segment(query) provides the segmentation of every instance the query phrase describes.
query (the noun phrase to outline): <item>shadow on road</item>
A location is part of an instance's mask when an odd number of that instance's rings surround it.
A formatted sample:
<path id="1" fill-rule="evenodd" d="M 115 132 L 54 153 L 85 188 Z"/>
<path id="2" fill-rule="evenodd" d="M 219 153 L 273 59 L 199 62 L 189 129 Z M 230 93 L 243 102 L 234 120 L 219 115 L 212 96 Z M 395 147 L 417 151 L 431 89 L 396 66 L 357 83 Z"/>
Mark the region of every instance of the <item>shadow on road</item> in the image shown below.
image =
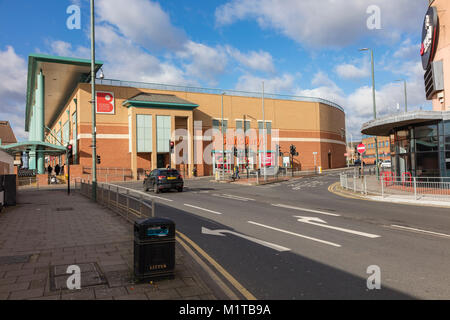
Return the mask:
<path id="1" fill-rule="evenodd" d="M 177 229 L 196 243 L 231 274 L 248 290 L 259 299 L 289 300 L 318 299 L 352 299 L 363 300 L 398 299 L 402 300 L 415 298 L 399 291 L 384 286 L 379 290 L 367 290 L 367 279 L 335 268 L 291 252 L 279 252 L 228 233 L 224 236 L 206 235 L 201 233 L 201 228 L 205 227 L 212 230 L 234 230 L 220 223 L 174 208 L 158 203 L 156 207 L 156 215 L 160 217 L 166 217 L 174 221 Z"/>

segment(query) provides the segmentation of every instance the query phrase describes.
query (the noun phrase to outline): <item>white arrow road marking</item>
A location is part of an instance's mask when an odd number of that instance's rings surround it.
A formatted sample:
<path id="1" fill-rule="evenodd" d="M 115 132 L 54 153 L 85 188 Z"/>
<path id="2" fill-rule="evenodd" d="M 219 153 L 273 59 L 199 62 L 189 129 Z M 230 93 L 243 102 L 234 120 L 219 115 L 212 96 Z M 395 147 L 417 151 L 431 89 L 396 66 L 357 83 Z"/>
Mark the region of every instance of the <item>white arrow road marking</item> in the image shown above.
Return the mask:
<path id="1" fill-rule="evenodd" d="M 277 231 L 292 235 L 306 239 L 314 241 L 325 244 L 336 247 L 341 247 L 341 245 L 331 242 L 303 235 L 292 232 L 285 230 L 269 226 L 258 223 L 252 221 L 248 221 L 248 223 L 266 228 Z"/>
<path id="2" fill-rule="evenodd" d="M 272 204 L 272 206 L 284 208 L 296 210 L 301 211 L 309 212 L 314 213 L 331 216 L 340 216 L 339 214 L 335 214 L 322 211 L 315 210 L 311 209 L 297 207 L 281 204 Z"/>
<path id="3" fill-rule="evenodd" d="M 212 213 L 219 215 L 223 214 L 222 213 L 215 211 L 203 208 L 188 204 L 183 204 L 186 206 L 201 210 Z"/>
<path id="4" fill-rule="evenodd" d="M 370 238 L 379 238 L 380 236 L 378 235 L 367 233 L 362 232 L 338 227 L 331 226 L 325 223 L 328 223 L 318 218 L 312 217 L 295 216 L 293 217 L 298 218 L 298 221 L 304 223 L 313 225 L 321 227 L 327 228 L 357 235 Z"/>
<path id="5" fill-rule="evenodd" d="M 261 240 L 244 235 L 234 232 L 230 230 L 211 230 L 207 228 L 203 227 L 202 227 L 201 231 L 203 235 L 204 234 L 219 236 L 225 236 L 225 233 L 231 234 L 242 238 L 258 244 L 262 245 L 280 252 L 290 251 L 291 249 L 271 243 Z"/>

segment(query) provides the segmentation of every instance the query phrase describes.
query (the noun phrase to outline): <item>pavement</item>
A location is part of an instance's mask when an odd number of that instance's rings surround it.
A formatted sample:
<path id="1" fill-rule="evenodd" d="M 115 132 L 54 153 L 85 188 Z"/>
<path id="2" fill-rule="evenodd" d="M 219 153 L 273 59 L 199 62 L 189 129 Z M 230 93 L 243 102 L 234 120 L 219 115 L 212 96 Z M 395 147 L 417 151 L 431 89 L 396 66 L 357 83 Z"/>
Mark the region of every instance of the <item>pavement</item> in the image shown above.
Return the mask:
<path id="1" fill-rule="evenodd" d="M 337 182 L 329 186 L 329 191 L 337 195 L 344 197 L 357 199 L 364 200 L 374 201 L 397 204 L 409 205 L 416 206 L 424 206 L 446 208 L 450 208 L 450 196 L 441 196 L 440 198 L 434 199 L 430 195 L 429 197 L 423 196 L 417 199 L 409 192 L 395 191 L 388 194 L 387 192 L 384 196 L 375 194 L 374 195 L 373 190 L 368 189 L 368 193 L 367 195 L 359 191 L 354 192 L 350 189 L 342 188 L 339 182 Z"/>
<path id="2" fill-rule="evenodd" d="M 24 299 L 41 300 L 165 300 L 197 299 L 205 300 L 228 299 L 226 292 L 209 278 L 204 269 L 196 262 L 197 256 L 177 241 L 176 246 L 176 257 L 175 278 L 171 280 L 163 280 L 140 284 L 133 283 L 133 226 L 113 212 L 95 203 L 78 193 L 66 194 L 65 190 L 38 190 L 28 191 L 20 190 L 18 194 L 18 206 L 6 208 L 0 212 L 0 300 L 20 300 Z M 78 265 L 81 269 L 81 290 L 67 290 L 66 281 L 68 276 L 66 272 L 69 265 Z"/>

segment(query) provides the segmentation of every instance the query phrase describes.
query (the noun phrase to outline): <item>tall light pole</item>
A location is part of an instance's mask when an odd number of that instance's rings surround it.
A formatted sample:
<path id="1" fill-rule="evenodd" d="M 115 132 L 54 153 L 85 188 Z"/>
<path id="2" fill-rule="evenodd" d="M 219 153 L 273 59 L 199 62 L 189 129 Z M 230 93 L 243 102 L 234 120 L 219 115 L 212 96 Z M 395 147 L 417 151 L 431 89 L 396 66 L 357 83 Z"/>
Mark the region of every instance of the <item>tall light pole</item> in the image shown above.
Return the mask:
<path id="1" fill-rule="evenodd" d="M 267 176 L 265 163 L 267 155 L 266 136 L 265 127 L 266 129 L 265 120 L 264 99 L 264 80 L 262 83 L 262 108 L 263 126 L 263 149 L 264 153 L 261 159 L 264 159 L 264 167 L 263 165 L 264 173 L 264 181 L 267 181 Z"/>
<path id="2" fill-rule="evenodd" d="M 407 98 L 407 83 L 405 79 L 398 79 L 400 80 L 395 80 L 395 82 L 404 82 L 404 88 L 405 104 L 405 112 L 407 112 L 407 103 L 408 105 Z"/>
<path id="3" fill-rule="evenodd" d="M 225 92 L 223 92 L 221 96 L 221 123 L 222 141 L 222 180 L 224 180 L 225 170 L 225 155 L 224 151 L 225 147 L 225 143 L 224 124 L 224 113 L 223 98 L 225 94 Z"/>
<path id="4" fill-rule="evenodd" d="M 369 48 L 363 48 L 358 51 L 370 51 L 371 55 L 371 65 L 372 81 L 372 85 L 373 105 L 373 109 L 374 119 L 378 118 L 377 117 L 376 106 L 376 96 L 375 85 L 374 64 L 374 57 L 373 50 Z M 379 169 L 378 162 L 379 164 L 378 145 L 378 140 L 376 135 L 375 137 L 375 143 L 376 161 L 376 165 L 377 177 L 379 177 Z"/>
<path id="5" fill-rule="evenodd" d="M 92 109 L 92 199 L 96 202 L 97 179 L 96 164 L 97 160 L 96 151 L 96 104 L 95 81 L 96 77 L 95 70 L 95 21 L 94 4 L 94 0 L 90 0 L 91 10 L 91 91 L 92 95 L 91 99 Z"/>

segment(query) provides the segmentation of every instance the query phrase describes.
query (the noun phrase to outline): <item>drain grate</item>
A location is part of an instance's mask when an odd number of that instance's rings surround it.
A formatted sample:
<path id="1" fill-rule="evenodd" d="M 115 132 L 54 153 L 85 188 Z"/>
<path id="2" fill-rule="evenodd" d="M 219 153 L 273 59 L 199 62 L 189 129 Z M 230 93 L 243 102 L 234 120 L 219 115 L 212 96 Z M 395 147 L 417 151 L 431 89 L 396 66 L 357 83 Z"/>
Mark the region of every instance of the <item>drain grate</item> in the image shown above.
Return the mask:
<path id="1" fill-rule="evenodd" d="M 6 256 L 0 257 L 0 265 L 6 264 L 10 264 L 25 263 L 29 262 L 31 255 L 19 255 L 17 256 Z"/>
<path id="2" fill-rule="evenodd" d="M 89 263 L 73 264 L 80 267 L 81 273 L 81 288 L 83 288 L 107 284 L 106 278 L 96 262 Z M 53 291 L 68 289 L 67 286 L 67 279 L 72 275 L 67 273 L 67 268 L 71 265 L 67 264 L 66 265 L 50 266 L 50 290 Z"/>

